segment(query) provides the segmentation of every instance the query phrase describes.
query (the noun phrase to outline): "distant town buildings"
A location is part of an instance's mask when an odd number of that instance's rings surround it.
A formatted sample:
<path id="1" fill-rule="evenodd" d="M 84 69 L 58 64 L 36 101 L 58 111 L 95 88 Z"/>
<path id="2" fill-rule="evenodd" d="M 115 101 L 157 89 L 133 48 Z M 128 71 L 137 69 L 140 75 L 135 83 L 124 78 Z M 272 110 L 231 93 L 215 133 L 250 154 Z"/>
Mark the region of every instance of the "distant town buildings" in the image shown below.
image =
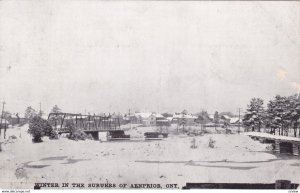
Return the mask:
<path id="1" fill-rule="evenodd" d="M 226 115 L 224 115 L 220 116 L 218 120 L 214 120 L 214 116 L 213 115 L 203 114 L 205 115 L 200 114 L 196 115 L 190 114 L 185 113 L 187 112 L 177 113 L 171 114 L 167 116 L 163 116 L 162 114 L 155 112 L 140 112 L 130 115 L 124 115 L 123 117 L 124 123 L 140 124 L 143 126 L 169 126 L 172 124 L 183 124 L 187 126 L 204 125 L 208 127 L 212 127 L 216 125 L 221 126 L 225 124 L 228 125 L 237 125 L 242 122 L 239 118 Z"/>

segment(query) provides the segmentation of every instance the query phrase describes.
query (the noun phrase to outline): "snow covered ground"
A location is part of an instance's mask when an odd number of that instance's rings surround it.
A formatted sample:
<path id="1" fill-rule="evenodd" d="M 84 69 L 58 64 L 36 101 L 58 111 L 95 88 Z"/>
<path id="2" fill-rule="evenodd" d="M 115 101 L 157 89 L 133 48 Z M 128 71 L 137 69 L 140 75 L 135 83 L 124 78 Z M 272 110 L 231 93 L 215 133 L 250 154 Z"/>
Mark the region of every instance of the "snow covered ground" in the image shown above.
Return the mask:
<path id="1" fill-rule="evenodd" d="M 260 132 L 249 132 L 245 133 L 245 135 L 250 136 L 263 137 L 273 139 L 285 140 L 289 141 L 293 141 L 300 142 L 300 138 L 296 137 L 288 136 L 272 135 L 272 134 Z"/>
<path id="2" fill-rule="evenodd" d="M 59 183 L 65 182 L 74 183 L 104 183 L 108 182 L 117 184 L 124 183 L 159 183 L 163 185 L 169 183 L 175 183 L 181 188 L 186 182 L 231 183 L 273 183 L 279 179 L 290 180 L 294 183 L 300 183 L 300 162 L 299 157 L 278 157 L 267 151 L 267 144 L 262 144 L 242 134 L 217 134 L 213 132 L 199 136 L 190 137 L 184 134 L 176 134 L 176 128 L 171 128 L 169 138 L 155 141 L 146 141 L 142 140 L 130 141 L 101 142 L 92 140 L 80 141 L 74 141 L 63 138 L 56 140 L 50 140 L 45 137 L 43 143 L 32 144 L 31 137 L 27 134 L 28 124 L 18 128 L 12 128 L 7 131 L 7 136 L 15 135 L 18 139 L 2 145 L 3 150 L 0 154 L 0 188 L 33 188 L 34 183 L 48 182 Z M 158 130 L 152 127 L 138 127 L 137 125 L 130 128 L 126 127 L 126 133 L 136 138 L 142 138 L 144 132 Z M 210 137 L 215 141 L 215 148 L 208 147 Z M 194 138 L 197 148 L 190 148 Z"/>

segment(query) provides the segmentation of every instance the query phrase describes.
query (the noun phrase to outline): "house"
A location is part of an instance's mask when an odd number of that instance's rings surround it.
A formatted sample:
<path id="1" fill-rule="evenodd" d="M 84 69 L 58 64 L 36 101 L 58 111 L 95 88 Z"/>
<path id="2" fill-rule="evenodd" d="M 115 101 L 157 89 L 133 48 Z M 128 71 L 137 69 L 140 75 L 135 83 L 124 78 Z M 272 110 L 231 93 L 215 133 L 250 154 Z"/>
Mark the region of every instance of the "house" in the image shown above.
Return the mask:
<path id="1" fill-rule="evenodd" d="M 130 123 L 135 124 L 142 124 L 142 120 L 141 116 L 137 115 L 128 115 L 126 119 L 128 119 Z"/>
<path id="2" fill-rule="evenodd" d="M 230 120 L 230 125 L 238 125 L 242 123 L 242 120 L 237 117 L 232 117 Z"/>
<path id="3" fill-rule="evenodd" d="M 137 122 L 138 122 L 144 126 L 155 126 L 156 124 L 156 113 L 147 112 L 145 113 L 135 113 L 135 117 L 137 118 Z"/>
<path id="4" fill-rule="evenodd" d="M 9 123 L 9 121 L 3 118 L 2 121 L 2 125 L 0 122 L 0 128 L 3 129 L 8 127 Z"/>
<path id="5" fill-rule="evenodd" d="M 172 123 L 173 117 L 167 117 L 166 119 L 171 123 Z"/>
<path id="6" fill-rule="evenodd" d="M 24 118 L 24 115 L 19 113 L 15 114 L 13 114 L 7 119 L 10 125 L 23 124 L 29 121 L 27 120 L 29 119 Z"/>
<path id="7" fill-rule="evenodd" d="M 194 121 L 199 117 L 193 116 L 195 115 L 185 114 L 180 113 L 177 113 L 173 114 L 173 116 L 172 123 L 183 124 L 181 123 L 185 122 L 185 125 L 193 125 L 198 124 Z"/>
<path id="8" fill-rule="evenodd" d="M 209 116 L 208 114 L 208 119 L 212 122 L 213 122 L 215 118 L 214 119 L 214 115 L 210 114 Z"/>
<path id="9" fill-rule="evenodd" d="M 166 118 L 162 116 L 163 117 L 157 116 L 156 119 L 156 126 L 160 126 L 160 127 L 164 126 L 168 126 L 166 127 L 170 126 L 171 122 L 170 119 Z"/>
<path id="10" fill-rule="evenodd" d="M 227 115 L 222 115 L 220 118 L 219 122 L 221 123 L 219 124 L 230 124 L 231 117 L 230 117 Z"/>
<path id="11" fill-rule="evenodd" d="M 197 124 L 206 125 L 214 125 L 214 121 L 213 116 L 208 115 L 207 113 L 203 114 L 202 113 L 198 113 L 197 118 L 195 121 Z"/>
<path id="12" fill-rule="evenodd" d="M 122 125 L 129 123 L 128 119 L 124 117 L 126 117 L 126 115 L 124 116 L 120 113 L 113 113 L 112 116 L 112 118 L 117 119 L 121 126 Z"/>

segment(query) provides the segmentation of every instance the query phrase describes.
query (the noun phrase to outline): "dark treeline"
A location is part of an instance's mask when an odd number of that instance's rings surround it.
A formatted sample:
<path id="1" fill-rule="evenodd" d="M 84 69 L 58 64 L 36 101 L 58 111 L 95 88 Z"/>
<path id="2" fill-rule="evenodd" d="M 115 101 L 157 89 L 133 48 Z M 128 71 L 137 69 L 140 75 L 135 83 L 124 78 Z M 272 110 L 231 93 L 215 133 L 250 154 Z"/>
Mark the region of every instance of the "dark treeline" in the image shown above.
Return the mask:
<path id="1" fill-rule="evenodd" d="M 251 100 L 243 119 L 243 123 L 248 130 L 261 132 L 263 128 L 267 132 L 272 134 L 276 134 L 286 136 L 292 131 L 294 136 L 297 137 L 297 130 L 299 130 L 298 135 L 300 137 L 299 121 L 300 117 L 300 99 L 299 95 L 284 96 L 277 95 L 275 98 L 269 101 L 266 108 L 264 106 L 264 101 L 259 98 L 255 98 L 251 99 Z"/>

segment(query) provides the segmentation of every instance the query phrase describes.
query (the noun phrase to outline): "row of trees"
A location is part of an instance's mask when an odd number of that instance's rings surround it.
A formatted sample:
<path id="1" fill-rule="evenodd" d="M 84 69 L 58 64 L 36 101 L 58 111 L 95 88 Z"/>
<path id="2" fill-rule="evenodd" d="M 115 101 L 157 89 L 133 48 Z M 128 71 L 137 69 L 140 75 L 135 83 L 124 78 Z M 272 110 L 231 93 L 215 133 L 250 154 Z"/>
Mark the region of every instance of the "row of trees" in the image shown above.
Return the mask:
<path id="1" fill-rule="evenodd" d="M 259 98 L 255 98 L 251 99 L 250 103 L 248 106 L 246 114 L 244 115 L 243 124 L 247 127 L 251 129 L 252 131 L 256 131 L 261 132 L 262 128 L 266 128 L 269 133 L 283 135 L 288 136 L 289 131 L 293 130 L 293 135 L 297 138 L 297 130 L 299 126 L 300 112 L 300 95 L 284 96 L 277 95 L 275 98 L 269 101 L 266 108 L 264 106 L 264 101 Z M 300 128 L 298 136 L 300 137 Z"/>
<path id="2" fill-rule="evenodd" d="M 40 116 L 40 117 L 44 114 L 43 111 L 36 111 L 35 109 L 30 106 L 26 108 L 24 116 L 26 119 L 30 120 L 34 117 L 36 116 Z M 51 113 L 57 113 L 61 112 L 61 109 L 56 105 L 51 109 Z"/>

